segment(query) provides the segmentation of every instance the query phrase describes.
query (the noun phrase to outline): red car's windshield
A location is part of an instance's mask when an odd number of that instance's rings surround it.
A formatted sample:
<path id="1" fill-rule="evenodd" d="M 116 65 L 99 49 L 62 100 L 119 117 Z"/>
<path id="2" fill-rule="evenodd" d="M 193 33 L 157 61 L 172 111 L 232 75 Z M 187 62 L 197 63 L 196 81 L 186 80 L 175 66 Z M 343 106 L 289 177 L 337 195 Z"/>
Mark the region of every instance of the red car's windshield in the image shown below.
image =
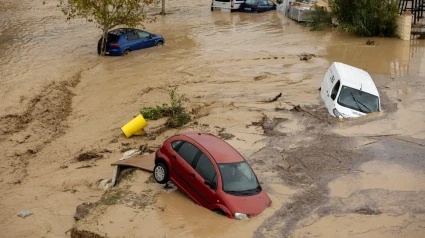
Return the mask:
<path id="1" fill-rule="evenodd" d="M 236 163 L 224 163 L 218 164 L 220 171 L 222 179 L 223 191 L 231 194 L 238 195 L 252 195 L 257 194 L 261 192 L 261 188 L 258 183 L 256 177 L 250 167 L 246 162 L 240 162 Z"/>

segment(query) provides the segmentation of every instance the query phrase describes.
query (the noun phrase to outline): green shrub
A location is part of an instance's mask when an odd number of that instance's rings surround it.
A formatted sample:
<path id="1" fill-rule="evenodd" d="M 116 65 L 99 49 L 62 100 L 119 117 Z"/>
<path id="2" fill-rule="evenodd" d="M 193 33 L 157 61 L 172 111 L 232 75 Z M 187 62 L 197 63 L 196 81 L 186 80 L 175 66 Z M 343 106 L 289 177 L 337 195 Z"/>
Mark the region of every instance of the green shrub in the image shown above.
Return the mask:
<path id="1" fill-rule="evenodd" d="M 146 107 L 142 108 L 140 112 L 143 116 L 145 119 L 152 120 L 156 120 L 163 117 L 167 114 L 165 110 L 168 106 L 167 104 L 163 104 L 162 106 L 150 107 Z"/>
<path id="2" fill-rule="evenodd" d="M 186 124 L 191 121 L 190 113 L 187 112 L 183 105 L 185 99 L 184 95 L 178 96 L 176 94 L 176 88 L 170 90 L 169 97 L 170 95 L 171 105 L 166 104 L 162 104 L 162 106 L 150 107 L 143 107 L 140 111 L 144 118 L 150 120 L 156 120 L 163 117 L 168 117 L 166 125 L 169 128 L 175 128 L 180 127 Z"/>
<path id="3" fill-rule="evenodd" d="M 396 23 L 396 19 L 398 15 L 398 2 L 394 0 L 329 0 L 329 6 L 332 12 L 332 16 L 335 17 L 340 26 L 347 31 L 362 36 L 395 36 L 397 26 Z"/>
<path id="4" fill-rule="evenodd" d="M 332 22 L 330 13 L 325 10 L 325 9 L 321 7 L 316 6 L 315 5 L 314 10 L 309 12 L 311 18 L 311 22 L 307 22 L 307 26 L 311 27 L 311 30 L 314 31 L 318 31 L 322 30 L 326 27 L 331 26 Z"/>

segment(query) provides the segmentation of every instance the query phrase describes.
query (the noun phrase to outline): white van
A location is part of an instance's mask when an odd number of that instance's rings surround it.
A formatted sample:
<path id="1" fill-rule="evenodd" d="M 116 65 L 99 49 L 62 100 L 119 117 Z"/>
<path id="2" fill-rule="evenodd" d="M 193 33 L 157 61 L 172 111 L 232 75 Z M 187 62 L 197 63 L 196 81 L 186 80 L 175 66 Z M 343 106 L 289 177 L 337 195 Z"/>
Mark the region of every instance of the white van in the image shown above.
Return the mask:
<path id="1" fill-rule="evenodd" d="M 211 11 L 216 11 L 229 12 L 238 11 L 238 10 L 240 6 L 244 1 L 245 0 L 212 0 L 211 9 Z"/>
<path id="2" fill-rule="evenodd" d="M 329 112 L 332 116 L 346 118 L 351 118 L 363 116 L 369 113 L 381 111 L 380 99 L 378 91 L 370 75 L 366 71 L 338 62 L 334 62 L 324 76 L 321 86 L 321 96 Z"/>

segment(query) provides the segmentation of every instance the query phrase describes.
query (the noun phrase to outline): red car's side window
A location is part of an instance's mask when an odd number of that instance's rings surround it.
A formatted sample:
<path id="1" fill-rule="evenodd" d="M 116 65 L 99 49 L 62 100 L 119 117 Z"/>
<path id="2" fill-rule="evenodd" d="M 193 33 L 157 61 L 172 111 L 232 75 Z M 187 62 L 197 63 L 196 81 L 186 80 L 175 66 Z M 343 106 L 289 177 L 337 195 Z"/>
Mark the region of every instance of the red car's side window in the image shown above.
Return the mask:
<path id="1" fill-rule="evenodd" d="M 177 152 L 189 165 L 193 165 L 192 164 L 195 158 L 198 153 L 199 149 L 190 143 L 186 142 L 184 142 L 180 147 Z"/>
<path id="2" fill-rule="evenodd" d="M 206 155 L 202 153 L 199 158 L 197 163 L 195 169 L 204 180 L 211 182 L 213 182 L 216 174 L 216 172 L 215 168 L 210 160 Z"/>
<path id="3" fill-rule="evenodd" d="M 171 145 L 174 151 L 175 149 L 176 153 L 180 147 L 180 146 L 183 141 L 174 141 L 170 143 L 172 144 Z"/>

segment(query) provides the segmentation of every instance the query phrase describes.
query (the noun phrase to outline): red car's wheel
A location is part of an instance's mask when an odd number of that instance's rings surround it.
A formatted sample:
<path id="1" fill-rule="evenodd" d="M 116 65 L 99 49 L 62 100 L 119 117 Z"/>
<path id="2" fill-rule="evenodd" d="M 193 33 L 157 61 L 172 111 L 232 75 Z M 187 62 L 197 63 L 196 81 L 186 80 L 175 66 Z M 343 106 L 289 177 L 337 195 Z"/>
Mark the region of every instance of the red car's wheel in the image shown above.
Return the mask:
<path id="1" fill-rule="evenodd" d="M 154 170 L 153 172 L 155 181 L 160 184 L 164 184 L 168 182 L 169 178 L 168 169 L 166 165 L 160 162 L 155 165 Z"/>

